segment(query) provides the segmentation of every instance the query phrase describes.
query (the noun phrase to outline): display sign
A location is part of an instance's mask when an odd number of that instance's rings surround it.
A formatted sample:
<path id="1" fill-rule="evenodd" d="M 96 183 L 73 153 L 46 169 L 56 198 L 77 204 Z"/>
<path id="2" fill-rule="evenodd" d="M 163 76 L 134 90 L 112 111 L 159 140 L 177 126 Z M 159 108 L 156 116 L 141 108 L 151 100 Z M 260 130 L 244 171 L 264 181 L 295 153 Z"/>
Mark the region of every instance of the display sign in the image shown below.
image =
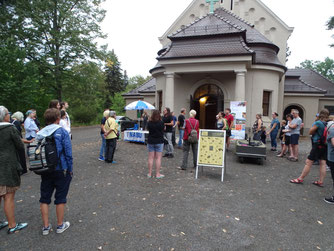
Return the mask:
<path id="1" fill-rule="evenodd" d="M 232 139 L 236 140 L 245 139 L 246 131 L 246 104 L 248 104 L 244 101 L 232 101 L 230 104 L 231 112 L 234 117 L 234 125 L 231 131 L 232 135 Z"/>
<path id="2" fill-rule="evenodd" d="M 224 170 L 225 164 L 225 151 L 226 135 L 226 131 L 220 130 L 200 130 L 199 136 L 198 149 L 197 165 L 196 172 L 196 180 L 198 176 L 198 170 L 199 166 L 203 166 L 216 167 L 222 168 L 222 182 L 224 176 L 225 168 Z"/>
<path id="3" fill-rule="evenodd" d="M 145 135 L 148 134 L 148 131 L 130 130 L 126 130 L 128 131 L 124 131 L 124 141 L 136 142 L 145 143 Z"/>

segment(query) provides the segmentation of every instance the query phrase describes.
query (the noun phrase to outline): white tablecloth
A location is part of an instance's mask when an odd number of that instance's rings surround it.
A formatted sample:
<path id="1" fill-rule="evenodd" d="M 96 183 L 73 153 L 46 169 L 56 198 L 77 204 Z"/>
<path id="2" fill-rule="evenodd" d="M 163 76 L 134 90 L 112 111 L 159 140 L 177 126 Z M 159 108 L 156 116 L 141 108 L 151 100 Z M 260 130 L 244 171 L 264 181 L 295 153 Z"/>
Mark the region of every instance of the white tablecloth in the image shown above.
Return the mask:
<path id="1" fill-rule="evenodd" d="M 128 130 L 124 131 L 124 141 L 136 142 L 145 143 L 145 135 L 148 135 L 149 132 L 148 131 L 134 130 Z"/>

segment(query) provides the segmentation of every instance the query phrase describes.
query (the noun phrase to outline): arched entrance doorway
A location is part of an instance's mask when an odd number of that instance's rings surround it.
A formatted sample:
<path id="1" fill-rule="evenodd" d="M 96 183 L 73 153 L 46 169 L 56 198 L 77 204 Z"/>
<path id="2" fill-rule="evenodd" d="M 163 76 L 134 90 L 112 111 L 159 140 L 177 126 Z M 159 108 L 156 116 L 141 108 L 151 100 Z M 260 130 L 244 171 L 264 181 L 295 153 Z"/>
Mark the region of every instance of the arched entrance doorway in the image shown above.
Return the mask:
<path id="1" fill-rule="evenodd" d="M 196 117 L 200 122 L 200 128 L 205 129 L 216 129 L 216 116 L 218 112 L 224 110 L 224 95 L 221 89 L 217 85 L 213 84 L 206 84 L 199 87 L 195 92 L 193 97 L 191 97 L 191 109 L 194 109 L 198 112 Z"/>
<path id="2" fill-rule="evenodd" d="M 286 115 L 291 113 L 291 109 L 292 110 L 294 109 L 299 111 L 299 115 L 302 120 L 304 121 L 304 112 L 303 108 L 299 107 L 301 106 L 295 105 L 289 105 L 284 111 L 284 116 L 283 118 L 285 121 Z M 303 130 L 302 128 L 301 133 L 303 136 Z"/>

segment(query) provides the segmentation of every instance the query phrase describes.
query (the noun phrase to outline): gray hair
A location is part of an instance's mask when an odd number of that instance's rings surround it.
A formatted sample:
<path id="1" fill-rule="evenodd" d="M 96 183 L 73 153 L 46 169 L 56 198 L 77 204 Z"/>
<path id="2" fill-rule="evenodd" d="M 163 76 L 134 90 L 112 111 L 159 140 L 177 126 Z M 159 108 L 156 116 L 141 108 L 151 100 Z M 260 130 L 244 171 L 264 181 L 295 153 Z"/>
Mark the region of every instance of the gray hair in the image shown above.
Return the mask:
<path id="1" fill-rule="evenodd" d="M 293 109 L 292 108 L 291 113 L 294 113 L 299 114 L 299 111 L 297 109 Z"/>
<path id="2" fill-rule="evenodd" d="M 196 118 L 195 117 L 197 113 L 195 110 L 191 110 L 189 113 L 190 117 Z"/>
<path id="3" fill-rule="evenodd" d="M 0 122 L 3 122 L 5 117 L 8 113 L 8 109 L 5 107 L 4 106 L 0 106 Z"/>
<path id="4" fill-rule="evenodd" d="M 18 121 L 23 122 L 24 121 L 24 117 L 23 113 L 18 111 L 19 112 L 15 112 L 12 116 L 13 119 L 17 119 Z"/>
<path id="5" fill-rule="evenodd" d="M 114 111 L 110 111 L 110 117 L 114 117 L 116 114 L 116 112 Z"/>

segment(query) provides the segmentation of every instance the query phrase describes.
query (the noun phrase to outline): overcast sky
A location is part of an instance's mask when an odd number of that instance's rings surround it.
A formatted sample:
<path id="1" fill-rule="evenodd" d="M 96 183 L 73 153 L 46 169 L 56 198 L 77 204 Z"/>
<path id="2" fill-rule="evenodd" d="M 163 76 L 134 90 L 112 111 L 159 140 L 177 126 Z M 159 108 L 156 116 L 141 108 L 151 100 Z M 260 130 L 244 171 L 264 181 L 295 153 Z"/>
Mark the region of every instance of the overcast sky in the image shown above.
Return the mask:
<path id="1" fill-rule="evenodd" d="M 118 56 L 124 70 L 127 70 L 129 77 L 134 76 L 139 74 L 144 76 L 149 75 L 149 71 L 156 63 L 157 51 L 161 49 L 161 45 L 158 39 L 165 32 L 193 0 L 146 0 L 142 1 L 134 0 L 106 0 L 104 7 L 107 11 L 106 17 L 102 27 L 104 32 L 108 34 L 107 42 L 110 50 L 113 49 Z M 288 42 L 290 49 L 292 53 L 287 64 L 288 68 L 293 68 L 306 59 L 315 60 L 322 60 L 327 56 L 334 59 L 334 48 L 329 48 L 329 43 L 334 43 L 334 39 L 330 37 L 334 31 L 327 31 L 325 25 L 330 16 L 334 16 L 334 0 L 261 0 L 288 25 L 295 28 L 293 33 Z"/>

